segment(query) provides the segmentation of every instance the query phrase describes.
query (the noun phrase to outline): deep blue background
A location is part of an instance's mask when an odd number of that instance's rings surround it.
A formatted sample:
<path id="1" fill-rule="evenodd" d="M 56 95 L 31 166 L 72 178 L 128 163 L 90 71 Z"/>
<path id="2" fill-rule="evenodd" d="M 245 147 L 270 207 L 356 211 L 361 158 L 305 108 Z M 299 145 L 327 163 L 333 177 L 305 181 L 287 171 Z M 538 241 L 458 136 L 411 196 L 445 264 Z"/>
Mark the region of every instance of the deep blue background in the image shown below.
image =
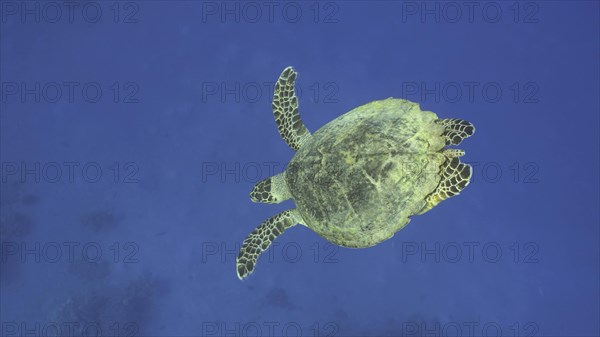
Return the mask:
<path id="1" fill-rule="evenodd" d="M 419 335 L 426 333 L 469 336 L 469 325 L 475 335 L 493 335 L 498 327 L 506 336 L 599 336 L 599 5 L 597 1 L 497 2 L 482 16 L 483 2 L 476 7 L 471 21 L 465 4 L 352 1 L 340 3 L 295 2 L 302 12 L 294 22 L 294 8 L 278 3 L 270 19 L 266 3 L 168 1 L 96 2 L 102 13 L 97 22 L 85 22 L 95 16 L 93 6 L 82 16 L 83 1 L 75 9 L 72 23 L 61 1 L 59 7 L 31 1 L 25 5 L 43 12 L 38 23 L 33 13 L 21 17 L 23 3 L 2 1 L 1 48 L 2 103 L 1 108 L 2 215 L 1 326 L 4 335 L 51 331 L 51 322 L 99 323 L 105 335 L 130 332 L 149 336 L 250 335 L 295 335 L 299 327 L 306 336 Z M 235 248 L 258 223 L 293 204 L 258 205 L 247 198 L 255 180 L 269 176 L 269 164 L 279 173 L 293 154 L 277 133 L 270 106 L 270 85 L 288 64 L 299 72 L 300 114 L 311 132 L 355 106 L 386 97 L 405 97 L 442 116 L 463 118 L 475 123 L 478 133 L 460 146 L 468 152 L 464 160 L 476 165 L 473 183 L 459 196 L 416 218 L 393 238 L 373 248 L 358 250 L 335 248 L 303 226 L 292 228 L 262 257 L 254 274 L 243 283 L 235 276 Z M 103 169 L 98 183 L 83 180 L 81 167 L 95 163 Z M 103 89 L 97 103 L 82 95 L 81 88 L 90 81 Z M 411 91 L 416 86 L 441 87 L 434 95 Z M 425 15 L 421 6 L 439 7 L 440 18 Z M 21 177 L 21 163 L 40 174 L 38 182 L 32 174 Z M 65 82 L 78 82 L 72 103 Z M 40 102 L 31 94 L 20 94 L 40 84 Z M 69 181 L 67 162 L 76 162 L 74 181 Z M 91 263 L 95 247 L 102 250 L 101 262 Z M 63 89 L 62 96 L 53 102 L 55 83 Z M 74 263 L 67 254 L 69 241 L 75 246 Z M 51 182 L 56 166 L 61 166 L 62 176 Z M 467 91 L 470 81 L 477 87 L 471 100 Z M 498 6 L 503 11 L 496 22 L 490 22 Z M 58 7 L 64 16 L 51 24 Z M 451 23 L 458 7 L 463 16 Z M 82 258 L 82 247 L 87 244 L 89 256 Z M 63 254 L 51 262 L 58 246 Z M 491 88 L 486 97 L 481 90 L 485 84 Z M 493 102 L 497 86 L 503 94 Z M 453 100 L 457 86 L 463 93 Z"/>

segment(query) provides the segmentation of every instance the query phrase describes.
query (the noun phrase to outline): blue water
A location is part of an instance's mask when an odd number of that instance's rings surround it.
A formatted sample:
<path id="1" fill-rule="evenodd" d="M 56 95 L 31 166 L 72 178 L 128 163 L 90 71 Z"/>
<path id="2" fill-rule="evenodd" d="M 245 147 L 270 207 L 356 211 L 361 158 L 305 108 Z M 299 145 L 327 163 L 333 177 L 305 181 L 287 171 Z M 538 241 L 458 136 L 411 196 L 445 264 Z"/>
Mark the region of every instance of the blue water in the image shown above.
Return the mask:
<path id="1" fill-rule="evenodd" d="M 595 1 L 495 2 L 210 2 L 191 1 L 75 2 L 1 1 L 1 206 L 0 335 L 7 336 L 297 336 L 599 336 L 599 91 L 599 3 Z M 247 195 L 256 181 L 282 171 L 294 153 L 278 135 L 271 110 L 272 85 L 288 64 L 299 72 L 297 85 L 302 119 L 311 132 L 356 106 L 387 97 L 407 98 L 444 118 L 462 118 L 474 123 L 478 132 L 459 146 L 467 152 L 463 160 L 474 165 L 474 179 L 462 194 L 415 218 L 391 239 L 367 250 L 335 247 L 302 225 L 290 229 L 262 256 L 253 275 L 241 282 L 235 275 L 235 257 L 242 239 L 265 219 L 294 205 L 291 201 L 276 205 L 253 204 Z"/>

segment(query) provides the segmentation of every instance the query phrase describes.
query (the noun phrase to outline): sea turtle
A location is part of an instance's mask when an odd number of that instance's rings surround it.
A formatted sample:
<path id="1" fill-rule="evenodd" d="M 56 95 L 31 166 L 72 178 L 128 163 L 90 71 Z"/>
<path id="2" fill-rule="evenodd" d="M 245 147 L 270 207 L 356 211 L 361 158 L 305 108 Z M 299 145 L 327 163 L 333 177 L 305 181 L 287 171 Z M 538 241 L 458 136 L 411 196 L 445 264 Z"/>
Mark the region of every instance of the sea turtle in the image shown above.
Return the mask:
<path id="1" fill-rule="evenodd" d="M 250 193 L 251 201 L 265 203 L 278 203 L 291 198 L 297 207 L 282 212 L 266 220 L 247 236 L 243 242 L 236 263 L 237 276 L 242 280 L 253 272 L 260 254 L 285 230 L 297 224 L 302 224 L 334 244 L 345 247 L 358 248 L 370 247 L 390 238 L 410 221 L 410 217 L 426 212 L 443 200 L 456 195 L 469 184 L 472 173 L 472 166 L 460 162 L 459 158 L 465 154 L 464 150 L 444 148 L 450 145 L 457 145 L 476 131 L 472 123 L 459 119 L 438 119 L 435 113 L 421 110 L 418 104 L 407 100 L 390 98 L 371 102 L 356 108 L 331 121 L 311 135 L 300 118 L 294 87 L 297 74 L 292 67 L 286 67 L 276 83 L 272 107 L 279 132 L 285 141 L 296 153 L 283 172 L 258 182 Z"/>

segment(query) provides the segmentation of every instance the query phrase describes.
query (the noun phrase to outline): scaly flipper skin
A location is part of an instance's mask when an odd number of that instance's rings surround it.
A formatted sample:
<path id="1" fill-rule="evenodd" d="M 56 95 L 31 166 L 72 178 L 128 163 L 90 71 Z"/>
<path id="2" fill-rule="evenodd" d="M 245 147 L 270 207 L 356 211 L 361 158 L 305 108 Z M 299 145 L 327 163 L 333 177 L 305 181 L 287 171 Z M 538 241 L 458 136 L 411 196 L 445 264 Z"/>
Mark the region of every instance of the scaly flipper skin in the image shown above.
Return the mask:
<path id="1" fill-rule="evenodd" d="M 237 277 L 242 280 L 253 272 L 260 254 L 267 249 L 273 241 L 287 229 L 299 223 L 300 216 L 297 214 L 296 209 L 291 209 L 282 212 L 266 220 L 247 236 L 243 243 L 236 261 Z"/>
<path id="2" fill-rule="evenodd" d="M 272 107 L 278 130 L 286 143 L 296 152 L 306 140 L 310 137 L 310 133 L 301 120 L 298 109 L 298 100 L 295 94 L 294 89 L 295 81 L 297 74 L 292 67 L 288 67 L 283 70 L 276 84 L 273 98 Z"/>
<path id="3" fill-rule="evenodd" d="M 469 137 L 474 134 L 475 130 L 474 125 L 467 121 L 459 119 L 441 119 L 436 122 L 444 126 L 445 130 L 443 134 L 446 140 L 446 145 L 459 145 L 464 139 Z"/>
<path id="4" fill-rule="evenodd" d="M 285 172 L 265 179 L 259 182 L 255 185 L 253 189 L 250 193 L 250 197 L 253 202 L 267 203 L 270 204 L 276 204 L 291 198 L 287 185 L 285 181 Z"/>
<path id="5" fill-rule="evenodd" d="M 454 149 L 445 149 L 443 152 L 446 158 L 445 162 L 440 167 L 441 180 L 435 191 L 426 197 L 426 207 L 418 214 L 422 214 L 434 207 L 442 201 L 453 196 L 457 195 L 469 184 L 472 173 L 472 168 L 470 165 L 460 162 L 459 158 L 465 154 L 464 150 Z"/>

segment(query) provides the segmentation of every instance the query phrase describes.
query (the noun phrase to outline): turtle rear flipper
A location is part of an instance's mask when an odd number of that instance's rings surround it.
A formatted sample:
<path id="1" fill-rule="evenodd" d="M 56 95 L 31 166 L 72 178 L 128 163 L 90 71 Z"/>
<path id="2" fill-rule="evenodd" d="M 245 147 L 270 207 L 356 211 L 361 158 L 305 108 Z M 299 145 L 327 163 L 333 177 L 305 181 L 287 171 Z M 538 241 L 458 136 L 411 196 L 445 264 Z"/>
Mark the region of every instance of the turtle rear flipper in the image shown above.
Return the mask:
<path id="1" fill-rule="evenodd" d="M 444 131 L 442 135 L 444 136 L 446 141 L 446 145 L 459 145 L 464 139 L 469 137 L 474 134 L 475 130 L 474 125 L 467 121 L 460 119 L 441 119 L 436 122 L 444 126 Z"/>
<path id="2" fill-rule="evenodd" d="M 287 67 L 282 72 L 276 84 L 273 98 L 272 107 L 278 130 L 286 143 L 296 152 L 306 140 L 310 137 L 310 133 L 301 120 L 298 109 L 298 100 L 294 90 L 295 81 L 297 74 L 292 67 Z"/>
<path id="3" fill-rule="evenodd" d="M 282 212 L 268 219 L 262 223 L 246 237 L 242 244 L 239 254 L 236 260 L 236 267 L 238 278 L 242 280 L 253 272 L 260 254 L 267 249 L 273 241 L 287 229 L 299 223 L 301 218 L 297 213 L 296 209 L 291 209 Z"/>
<path id="4" fill-rule="evenodd" d="M 441 178 L 438 186 L 431 194 L 426 197 L 426 206 L 421 210 L 419 214 L 422 214 L 434 207 L 442 201 L 458 194 L 469 184 L 472 173 L 472 168 L 470 165 L 460 162 L 459 157 L 465 154 L 463 150 L 447 149 L 443 151 L 446 159 L 440 168 L 440 172 Z"/>

